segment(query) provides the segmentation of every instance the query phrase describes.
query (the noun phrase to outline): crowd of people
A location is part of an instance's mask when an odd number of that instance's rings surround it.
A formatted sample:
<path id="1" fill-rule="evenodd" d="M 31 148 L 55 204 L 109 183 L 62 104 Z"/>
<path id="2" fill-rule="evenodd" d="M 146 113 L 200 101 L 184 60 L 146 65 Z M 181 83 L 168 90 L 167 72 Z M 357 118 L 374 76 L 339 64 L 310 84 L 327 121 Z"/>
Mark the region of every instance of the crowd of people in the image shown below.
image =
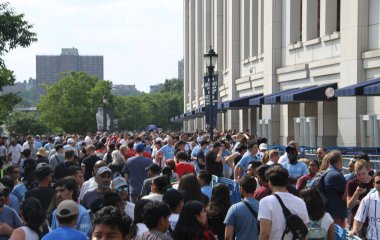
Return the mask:
<path id="1" fill-rule="evenodd" d="M 367 153 L 360 153 L 349 160 L 349 174 L 343 174 L 343 157 L 339 151 L 328 149 L 322 146 L 317 149 L 316 155 L 308 159 L 301 155 L 299 145 L 294 141 L 289 141 L 284 153 L 267 145 L 267 139 L 250 136 L 249 132 L 218 132 L 212 140 L 206 132 L 200 131 L 190 133 L 158 132 L 153 131 L 140 133 L 130 132 L 109 134 L 100 132 L 84 136 L 64 134 L 52 136 L 27 136 L 22 139 L 10 139 L 0 138 L 0 239 L 24 240 L 89 239 L 183 240 L 250 239 L 345 239 L 345 230 L 351 236 L 367 239 L 380 239 L 380 195 L 380 172 L 372 168 Z"/>

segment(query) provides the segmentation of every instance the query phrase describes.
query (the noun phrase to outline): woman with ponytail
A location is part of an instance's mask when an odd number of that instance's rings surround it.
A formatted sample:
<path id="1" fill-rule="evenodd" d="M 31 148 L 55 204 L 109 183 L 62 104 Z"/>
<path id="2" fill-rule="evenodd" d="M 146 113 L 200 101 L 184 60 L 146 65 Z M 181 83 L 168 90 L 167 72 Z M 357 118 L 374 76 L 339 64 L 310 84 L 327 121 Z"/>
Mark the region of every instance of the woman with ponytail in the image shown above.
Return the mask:
<path id="1" fill-rule="evenodd" d="M 50 231 L 45 221 L 46 215 L 38 199 L 31 197 L 26 199 L 25 199 L 21 206 L 20 212 L 25 224 L 25 225 L 14 230 L 9 240 L 38 240 L 42 238 L 46 234 Z"/>

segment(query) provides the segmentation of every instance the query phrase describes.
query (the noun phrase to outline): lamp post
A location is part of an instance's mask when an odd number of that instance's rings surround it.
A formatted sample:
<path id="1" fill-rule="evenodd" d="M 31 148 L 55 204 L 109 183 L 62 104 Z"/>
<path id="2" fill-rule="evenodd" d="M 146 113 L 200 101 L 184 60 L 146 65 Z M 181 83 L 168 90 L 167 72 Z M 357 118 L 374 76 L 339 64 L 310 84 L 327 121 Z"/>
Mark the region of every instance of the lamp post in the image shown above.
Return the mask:
<path id="1" fill-rule="evenodd" d="M 213 131 L 215 127 L 216 123 L 216 112 L 214 109 L 217 103 L 218 89 L 217 75 L 214 75 L 214 70 L 217 60 L 218 55 L 214 52 L 211 45 L 208 51 L 204 56 L 204 62 L 207 68 L 207 72 L 204 79 L 205 101 L 206 121 L 208 117 L 208 121 L 210 134 L 210 139 L 213 140 Z"/>
<path id="2" fill-rule="evenodd" d="M 105 94 L 102 98 L 103 106 L 103 131 L 106 132 L 107 130 L 107 117 L 106 106 L 108 101 L 106 96 Z"/>
<path id="3" fill-rule="evenodd" d="M 9 131 L 8 129 L 9 133 L 9 141 L 13 140 L 12 139 L 12 112 L 9 112 L 8 116 L 9 114 Z"/>

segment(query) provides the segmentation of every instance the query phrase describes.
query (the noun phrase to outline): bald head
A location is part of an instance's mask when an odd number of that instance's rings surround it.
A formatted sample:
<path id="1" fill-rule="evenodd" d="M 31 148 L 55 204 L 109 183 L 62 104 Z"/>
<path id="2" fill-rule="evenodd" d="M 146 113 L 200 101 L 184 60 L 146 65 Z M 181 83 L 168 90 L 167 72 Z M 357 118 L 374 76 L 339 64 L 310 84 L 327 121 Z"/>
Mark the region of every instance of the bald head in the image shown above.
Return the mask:
<path id="1" fill-rule="evenodd" d="M 92 175 L 96 175 L 97 170 L 101 167 L 106 166 L 106 163 L 104 161 L 100 160 L 99 160 L 95 163 L 93 171 L 94 174 Z"/>

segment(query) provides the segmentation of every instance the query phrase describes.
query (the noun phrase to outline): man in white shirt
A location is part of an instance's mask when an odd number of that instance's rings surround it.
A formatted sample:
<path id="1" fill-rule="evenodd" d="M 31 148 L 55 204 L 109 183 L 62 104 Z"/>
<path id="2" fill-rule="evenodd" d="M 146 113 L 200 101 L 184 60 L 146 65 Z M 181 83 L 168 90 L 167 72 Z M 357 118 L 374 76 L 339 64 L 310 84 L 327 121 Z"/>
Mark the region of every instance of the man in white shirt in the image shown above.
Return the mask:
<path id="1" fill-rule="evenodd" d="M 285 152 L 279 159 L 278 164 L 283 164 L 289 161 L 286 150 Z M 297 149 L 298 152 L 300 152 L 300 148 L 298 143 L 294 141 L 290 141 L 288 144 L 288 146 L 291 145 L 295 145 Z"/>
<path id="2" fill-rule="evenodd" d="M 286 228 L 286 224 L 285 217 L 278 199 L 273 195 L 265 197 L 259 202 L 259 209 L 258 218 L 260 222 L 260 232 L 259 239 L 262 240 L 293 239 L 293 235 L 290 231 L 282 238 L 284 232 Z M 289 174 L 286 169 L 278 165 L 273 165 L 266 172 L 266 176 L 269 180 L 268 184 L 273 194 L 278 195 L 282 201 L 292 214 L 294 214 L 300 217 L 306 226 L 308 225 L 309 219 L 305 202 L 301 199 L 293 195 L 287 191 L 287 187 Z"/>
<path id="3" fill-rule="evenodd" d="M 97 188 L 98 186 L 97 182 L 95 181 L 95 177 L 97 170 L 101 167 L 106 166 L 105 162 L 101 160 L 100 160 L 95 163 L 93 173 L 94 176 L 89 179 L 89 180 L 84 182 L 80 191 L 79 198 L 80 201 L 82 201 L 84 196 L 86 192 L 91 191 Z"/>
<path id="4" fill-rule="evenodd" d="M 9 152 L 11 163 L 15 165 L 16 164 L 18 164 L 21 159 L 22 153 L 22 146 L 15 141 L 17 140 L 12 140 L 9 147 Z"/>
<path id="5" fill-rule="evenodd" d="M 368 218 L 367 238 L 368 240 L 380 239 L 380 230 L 379 232 L 380 226 L 380 172 L 377 171 L 374 179 L 375 187 L 376 191 L 370 192 L 367 196 L 362 199 L 356 214 L 354 220 L 353 228 L 349 235 L 352 237 L 354 235 L 359 235 L 366 220 Z"/>

